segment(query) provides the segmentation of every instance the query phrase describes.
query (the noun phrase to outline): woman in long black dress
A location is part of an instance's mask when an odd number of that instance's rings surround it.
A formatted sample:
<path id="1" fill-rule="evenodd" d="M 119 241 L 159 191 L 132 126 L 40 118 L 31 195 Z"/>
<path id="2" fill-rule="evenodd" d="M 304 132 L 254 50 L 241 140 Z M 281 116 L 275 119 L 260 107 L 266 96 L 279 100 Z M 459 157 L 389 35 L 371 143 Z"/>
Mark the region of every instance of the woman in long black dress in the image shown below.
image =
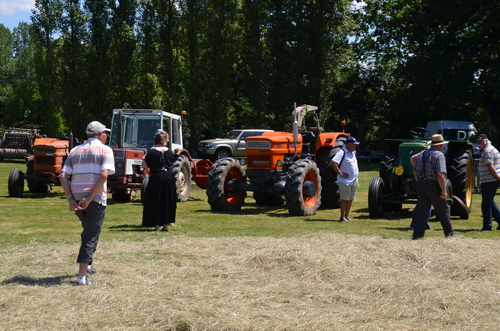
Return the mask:
<path id="1" fill-rule="evenodd" d="M 168 231 L 168 225 L 175 224 L 177 196 L 174 176 L 172 172 L 172 167 L 178 156 L 171 151 L 167 146 L 169 141 L 169 136 L 167 132 L 163 131 L 155 136 L 155 146 L 143 157 L 143 169 L 150 168 L 150 173 L 148 183 L 144 191 L 143 204 L 143 216 L 142 225 L 146 227 L 154 226 L 156 231 L 160 230 L 162 224 L 162 231 Z"/>

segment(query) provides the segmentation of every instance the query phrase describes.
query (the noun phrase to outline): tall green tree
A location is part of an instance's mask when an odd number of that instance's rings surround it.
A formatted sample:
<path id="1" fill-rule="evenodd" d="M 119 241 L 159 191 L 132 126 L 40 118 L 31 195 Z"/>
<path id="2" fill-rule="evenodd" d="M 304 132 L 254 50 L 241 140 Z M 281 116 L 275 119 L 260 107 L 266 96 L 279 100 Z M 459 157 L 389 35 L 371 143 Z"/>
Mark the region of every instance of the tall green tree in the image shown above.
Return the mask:
<path id="1" fill-rule="evenodd" d="M 86 96 L 85 89 L 82 88 L 89 77 L 85 69 L 85 54 L 87 50 L 85 46 L 87 42 L 86 23 L 86 15 L 82 8 L 82 4 L 81 0 L 63 0 L 63 16 L 61 22 L 61 34 L 59 38 L 62 44 L 58 56 L 60 58 L 61 68 L 60 72 L 61 92 L 60 102 L 66 123 L 67 128 L 81 133 L 82 127 L 81 114 L 87 110 L 81 102 Z"/>
<path id="2" fill-rule="evenodd" d="M 6 121 L 9 125 L 17 121 L 26 119 L 35 124 L 39 124 L 34 117 L 42 101 L 38 89 L 36 74 L 34 65 L 35 61 L 35 49 L 31 33 L 30 25 L 25 22 L 21 22 L 18 26 L 13 29 L 13 60 L 15 64 L 14 79 L 11 92 L 7 100 L 7 113 Z"/>
<path id="3" fill-rule="evenodd" d="M 182 49 L 184 78 L 186 100 L 185 109 L 188 115 L 187 120 L 191 135 L 193 141 L 199 141 L 203 136 L 203 132 L 211 125 L 212 121 L 205 116 L 204 111 L 206 108 L 202 93 L 203 87 L 203 74 L 201 58 L 202 49 L 199 37 L 203 35 L 205 28 L 202 9 L 204 5 L 202 0 L 183 0 L 178 4 L 182 13 L 181 19 L 182 23 L 183 37 L 182 41 L 186 46 Z"/>
<path id="4" fill-rule="evenodd" d="M 202 98 L 205 104 L 206 116 L 210 119 L 218 119 L 210 124 L 209 130 L 214 136 L 218 136 L 230 130 L 234 124 L 234 99 L 233 82 L 235 74 L 236 56 L 238 52 L 240 40 L 236 37 L 240 35 L 240 31 L 236 21 L 238 8 L 236 0 L 206 0 L 204 8 L 204 16 L 206 25 L 204 36 L 201 40 L 202 53 L 200 55 L 200 59 L 203 64 L 202 71 L 204 88 L 201 92 L 203 96 Z"/>
<path id="5" fill-rule="evenodd" d="M 85 124 L 97 119 L 103 123 L 109 123 L 111 118 L 111 109 L 123 106 L 116 104 L 116 98 L 112 75 L 114 71 L 113 66 L 113 60 L 111 52 L 112 36 L 110 31 L 111 19 L 111 7 L 110 0 L 95 1 L 91 0 L 85 0 L 84 5 L 84 10 L 88 16 L 86 28 L 88 34 L 86 46 L 85 58 L 84 63 L 87 74 L 84 88 L 85 94 L 84 99 L 81 100 L 84 111 L 80 114 L 82 123 L 81 134 L 84 134 Z"/>
<path id="6" fill-rule="evenodd" d="M 163 96 L 162 105 L 164 109 L 174 113 L 180 113 L 186 102 L 183 80 L 187 77 L 183 68 L 183 54 L 186 49 L 186 45 L 182 43 L 181 22 L 180 4 L 178 0 L 159 1 L 155 0 L 157 11 L 157 41 L 158 39 L 157 59 L 156 63 L 162 88 Z"/>
<path id="7" fill-rule="evenodd" d="M 33 30 L 33 39 L 36 51 L 35 56 L 36 60 L 34 64 L 36 72 L 36 77 L 37 87 L 41 97 L 41 102 L 40 106 L 33 114 L 37 121 L 43 126 L 43 130 L 47 135 L 56 136 L 64 134 L 62 112 L 59 102 L 60 94 L 59 85 L 59 70 L 57 52 L 59 45 L 54 36 L 60 33 L 61 16 L 63 12 L 61 0 L 35 0 L 35 8 L 31 17 Z"/>
<path id="8" fill-rule="evenodd" d="M 137 43 L 135 33 L 135 28 L 137 8 L 138 4 L 137 0 L 118 0 L 116 1 L 110 1 L 110 10 L 111 8 L 110 20 L 111 46 L 109 51 L 112 63 L 111 67 L 112 71 L 110 77 L 112 81 L 114 96 L 113 100 L 118 107 L 128 103 L 133 99 L 130 93 L 135 70 L 134 55 L 136 51 Z"/>
<path id="9" fill-rule="evenodd" d="M 428 120 L 441 118 L 473 120 L 481 109 L 487 110 L 489 121 L 497 124 L 495 102 L 488 102 L 498 89 L 497 81 L 498 65 L 498 43 L 494 41 L 498 38 L 499 24 L 496 19 L 500 7 L 499 2 L 451 0 L 444 1 L 428 0 L 413 1 L 405 0 L 386 0 L 378 1 L 368 0 L 365 9 L 366 34 L 373 53 L 374 62 L 379 65 L 383 62 L 394 64 L 393 81 L 397 81 L 400 85 L 391 98 L 386 100 L 391 110 L 391 130 L 396 132 L 403 127 L 400 123 L 408 123 L 405 129 L 411 125 L 424 125 Z"/>
<path id="10" fill-rule="evenodd" d="M 274 113 L 268 111 L 268 93 L 270 85 L 268 79 L 272 66 L 268 45 L 265 36 L 269 19 L 269 11 L 270 1 L 264 1 L 243 0 L 239 20 L 242 30 L 242 39 L 237 61 L 236 73 L 234 82 L 235 94 L 235 114 L 238 127 L 244 127 L 244 123 L 250 128 L 267 128 Z"/>
<path id="11" fill-rule="evenodd" d="M 2 24 L 0 24 L 0 124 L 6 121 L 7 111 L 8 107 L 6 106 L 7 100 L 12 92 L 12 88 L 14 72 L 15 68 L 15 63 L 13 59 L 13 37 L 11 31 L 6 27 Z"/>
<path id="12" fill-rule="evenodd" d="M 159 65 L 158 63 L 160 59 L 158 55 L 159 43 L 158 32 L 158 17 L 156 5 L 156 1 L 150 0 L 143 0 L 139 2 L 138 14 L 139 18 L 137 24 L 138 31 L 137 36 L 138 49 L 137 50 L 136 74 L 132 86 L 134 100 L 133 104 L 140 108 L 162 108 L 163 94 L 159 79 Z"/>

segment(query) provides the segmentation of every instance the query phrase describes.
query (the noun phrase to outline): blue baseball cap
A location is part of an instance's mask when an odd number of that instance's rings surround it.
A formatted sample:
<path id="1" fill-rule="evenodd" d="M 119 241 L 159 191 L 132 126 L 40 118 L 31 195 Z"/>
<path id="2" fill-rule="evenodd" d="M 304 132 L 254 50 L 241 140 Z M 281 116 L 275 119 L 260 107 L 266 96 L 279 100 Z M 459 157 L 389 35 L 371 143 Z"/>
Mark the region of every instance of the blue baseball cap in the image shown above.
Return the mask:
<path id="1" fill-rule="evenodd" d="M 354 143 L 355 145 L 359 145 L 361 143 L 359 142 L 353 137 L 348 137 L 345 142 L 345 144 Z"/>

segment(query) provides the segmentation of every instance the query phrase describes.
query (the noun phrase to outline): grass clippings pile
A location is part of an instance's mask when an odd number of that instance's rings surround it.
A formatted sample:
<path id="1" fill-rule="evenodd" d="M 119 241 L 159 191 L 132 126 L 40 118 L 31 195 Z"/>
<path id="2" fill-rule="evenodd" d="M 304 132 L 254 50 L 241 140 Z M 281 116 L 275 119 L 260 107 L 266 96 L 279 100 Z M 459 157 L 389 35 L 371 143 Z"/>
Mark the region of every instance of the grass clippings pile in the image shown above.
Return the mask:
<path id="1" fill-rule="evenodd" d="M 500 254 L 498 242 L 491 240 L 454 240 L 436 238 L 414 241 L 329 233 L 286 238 L 246 237 L 216 238 L 197 238 L 177 237 L 161 234 L 139 242 L 102 241 L 96 255 L 97 274 L 90 279 L 95 283 L 90 286 L 74 286 L 76 244 L 33 244 L 1 250 L 0 295 L 1 329 L 10 330 L 92 330 L 96 329 L 113 330 L 497 330 L 500 322 Z"/>

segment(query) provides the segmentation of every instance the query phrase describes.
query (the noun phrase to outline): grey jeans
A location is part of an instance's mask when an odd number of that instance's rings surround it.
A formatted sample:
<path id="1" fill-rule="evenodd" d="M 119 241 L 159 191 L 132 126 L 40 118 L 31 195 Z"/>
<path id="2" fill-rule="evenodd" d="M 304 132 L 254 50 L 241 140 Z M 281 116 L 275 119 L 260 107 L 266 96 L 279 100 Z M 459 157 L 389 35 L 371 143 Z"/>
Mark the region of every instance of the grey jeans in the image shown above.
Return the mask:
<path id="1" fill-rule="evenodd" d="M 105 211 L 106 207 L 94 201 L 93 200 L 85 210 L 78 210 L 74 212 L 79 218 L 82 224 L 83 228 L 81 235 L 81 245 L 76 263 L 87 263 L 91 264 L 93 260 L 93 254 L 96 250 L 100 233 L 102 228 L 105 215 Z"/>

